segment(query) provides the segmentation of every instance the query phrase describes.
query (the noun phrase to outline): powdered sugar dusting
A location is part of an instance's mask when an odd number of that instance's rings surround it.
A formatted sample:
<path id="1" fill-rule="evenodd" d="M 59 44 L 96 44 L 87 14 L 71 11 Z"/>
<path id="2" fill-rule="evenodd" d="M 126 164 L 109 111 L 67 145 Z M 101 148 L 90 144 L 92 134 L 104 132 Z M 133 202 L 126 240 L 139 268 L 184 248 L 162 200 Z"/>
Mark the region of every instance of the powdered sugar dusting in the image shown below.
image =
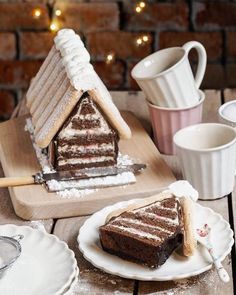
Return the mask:
<path id="1" fill-rule="evenodd" d="M 38 147 L 39 146 L 35 143 L 34 136 L 34 128 L 32 122 L 32 120 L 28 118 L 26 121 L 25 131 L 27 131 L 31 134 L 30 135 L 33 145 L 34 149 L 40 165 L 41 166 L 44 173 L 46 173 L 55 172 L 55 171 L 51 166 L 49 163 L 48 158 L 44 150 Z"/>
<path id="2" fill-rule="evenodd" d="M 127 165 L 131 165 L 133 164 L 133 160 L 127 155 L 124 155 L 120 153 L 118 155 L 117 162 L 118 166 Z"/>
<path id="3" fill-rule="evenodd" d="M 46 232 L 46 231 L 43 221 L 41 220 L 33 221 L 33 220 L 29 222 L 29 226 L 35 229 L 41 230 L 42 232 Z"/>
<path id="4" fill-rule="evenodd" d="M 99 188 L 99 187 L 103 188 L 105 186 L 110 186 L 123 185 L 137 181 L 136 180 L 134 174 L 131 172 L 125 172 L 120 174 L 112 176 L 100 177 L 85 179 L 78 180 L 74 181 L 61 181 L 51 180 L 47 182 L 48 188 L 49 186 L 50 191 L 53 191 L 76 188 L 81 190 L 81 189 L 85 190 L 87 187 L 94 188 Z"/>
<path id="5" fill-rule="evenodd" d="M 58 195 L 63 198 L 65 199 L 76 198 L 83 198 L 83 197 L 93 193 L 97 190 L 95 189 L 87 189 L 81 190 L 74 188 L 70 189 L 64 189 L 63 191 L 57 192 L 57 196 Z"/>

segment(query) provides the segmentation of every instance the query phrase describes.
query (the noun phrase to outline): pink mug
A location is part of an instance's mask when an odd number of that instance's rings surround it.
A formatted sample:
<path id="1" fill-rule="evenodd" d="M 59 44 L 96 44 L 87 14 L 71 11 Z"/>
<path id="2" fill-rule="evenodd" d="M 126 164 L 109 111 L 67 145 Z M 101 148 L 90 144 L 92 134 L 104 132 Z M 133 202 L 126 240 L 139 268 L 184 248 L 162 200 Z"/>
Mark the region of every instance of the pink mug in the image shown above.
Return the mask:
<path id="1" fill-rule="evenodd" d="M 200 98 L 199 102 L 193 106 L 185 108 L 166 108 L 157 106 L 152 104 L 148 102 L 149 109 L 154 136 L 154 141 L 160 152 L 164 154 L 171 155 L 175 154 L 175 149 L 173 141 L 173 137 L 176 132 L 181 129 L 190 125 L 201 123 L 202 117 L 202 108 L 203 102 L 205 98 L 205 95 L 203 91 L 199 90 L 199 94 Z"/>

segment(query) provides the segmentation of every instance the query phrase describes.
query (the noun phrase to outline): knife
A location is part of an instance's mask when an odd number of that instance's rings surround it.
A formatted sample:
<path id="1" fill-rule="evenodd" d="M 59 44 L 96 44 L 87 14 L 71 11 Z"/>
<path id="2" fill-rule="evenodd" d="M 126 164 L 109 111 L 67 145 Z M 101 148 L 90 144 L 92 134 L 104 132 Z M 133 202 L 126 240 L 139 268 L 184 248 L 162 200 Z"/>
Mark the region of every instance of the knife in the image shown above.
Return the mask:
<path id="1" fill-rule="evenodd" d="M 78 170 L 63 171 L 47 173 L 39 172 L 34 175 L 30 176 L 10 177 L 0 178 L 0 187 L 9 187 L 25 185 L 34 184 L 42 184 L 50 180 L 65 181 L 84 179 L 109 176 L 120 174 L 126 172 L 132 172 L 135 174 L 141 171 L 146 168 L 146 164 L 139 164 L 135 163 L 137 164 L 118 166 L 99 167 L 93 168 L 86 168 Z"/>

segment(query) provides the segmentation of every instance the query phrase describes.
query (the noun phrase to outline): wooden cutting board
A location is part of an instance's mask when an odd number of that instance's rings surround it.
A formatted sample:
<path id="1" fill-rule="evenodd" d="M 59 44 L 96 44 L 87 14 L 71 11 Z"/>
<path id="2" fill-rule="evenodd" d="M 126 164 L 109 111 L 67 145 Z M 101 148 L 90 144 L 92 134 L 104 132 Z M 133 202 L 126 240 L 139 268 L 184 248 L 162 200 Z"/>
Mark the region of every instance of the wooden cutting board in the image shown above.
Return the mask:
<path id="1" fill-rule="evenodd" d="M 126 112 L 121 113 L 132 130 L 132 139 L 128 140 L 121 140 L 119 144 L 121 153 L 126 154 L 149 166 L 137 177 L 137 182 L 123 187 L 117 187 L 100 189 L 93 193 L 79 198 L 63 198 L 55 193 L 48 193 L 42 185 L 31 185 L 9 188 L 11 198 L 16 214 L 22 218 L 29 220 L 78 216 L 90 214 L 100 209 L 105 206 L 119 201 L 148 196 L 163 189 L 175 179 L 170 169 L 164 161 L 150 138 L 138 120 L 132 113 Z M 32 175 L 41 170 L 35 154 L 29 134 L 24 130 L 26 115 L 0 124 L 0 159 L 4 170 L 5 176 L 21 176 Z"/>

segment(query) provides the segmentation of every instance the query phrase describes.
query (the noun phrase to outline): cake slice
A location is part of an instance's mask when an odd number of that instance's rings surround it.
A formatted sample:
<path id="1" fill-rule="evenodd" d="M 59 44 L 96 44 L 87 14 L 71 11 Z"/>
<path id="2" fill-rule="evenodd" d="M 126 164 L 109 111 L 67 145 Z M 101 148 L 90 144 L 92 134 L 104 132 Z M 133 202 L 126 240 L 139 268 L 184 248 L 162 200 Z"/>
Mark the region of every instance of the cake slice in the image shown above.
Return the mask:
<path id="1" fill-rule="evenodd" d="M 112 218 L 110 215 L 106 224 L 100 227 L 100 239 L 102 247 L 105 251 L 118 256 L 124 259 L 146 265 L 151 268 L 155 268 L 165 263 L 165 262 L 174 250 L 181 245 L 184 241 L 189 242 L 189 238 L 192 234 L 188 235 L 188 239 L 184 239 L 184 233 L 186 229 L 184 225 L 184 214 L 180 200 L 172 195 L 168 196 L 159 195 L 149 198 L 152 203 L 146 204 L 149 202 L 144 199 L 144 206 L 140 206 L 142 202 L 132 208 L 131 206 L 127 211 L 122 212 L 117 216 L 115 212 Z M 188 255 L 192 254 L 193 247 L 188 245 Z M 159 197 L 159 201 L 154 201 L 152 200 Z"/>

